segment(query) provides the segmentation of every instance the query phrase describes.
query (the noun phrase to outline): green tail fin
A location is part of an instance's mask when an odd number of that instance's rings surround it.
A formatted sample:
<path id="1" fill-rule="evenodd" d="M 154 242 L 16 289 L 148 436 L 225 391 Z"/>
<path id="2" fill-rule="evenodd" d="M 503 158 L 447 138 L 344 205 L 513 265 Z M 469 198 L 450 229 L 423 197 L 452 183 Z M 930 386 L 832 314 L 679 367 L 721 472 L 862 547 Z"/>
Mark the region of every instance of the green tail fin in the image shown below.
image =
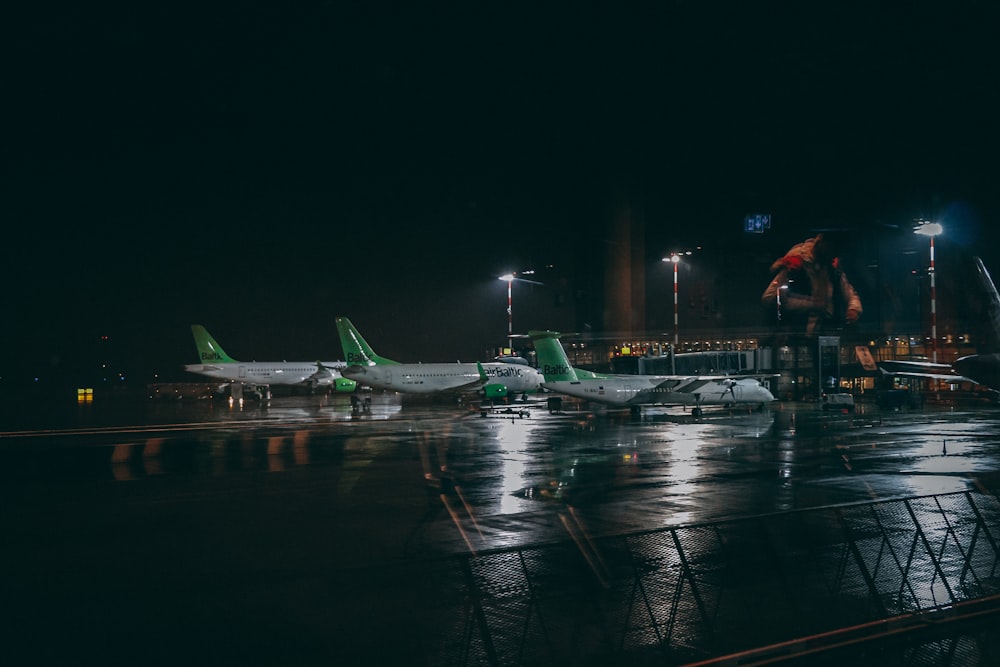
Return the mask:
<path id="1" fill-rule="evenodd" d="M 190 326 L 194 337 L 198 353 L 200 363 L 238 363 L 236 360 L 228 356 L 225 352 L 203 326 L 198 324 Z"/>
<path id="2" fill-rule="evenodd" d="M 399 362 L 377 355 L 347 317 L 336 317 L 336 324 L 347 365 L 375 365 L 398 364 Z"/>
<path id="3" fill-rule="evenodd" d="M 537 357 L 538 367 L 547 382 L 564 381 L 574 381 L 578 379 L 575 371 L 572 367 L 559 339 L 561 333 L 550 331 L 530 331 L 529 335 L 533 342 Z"/>

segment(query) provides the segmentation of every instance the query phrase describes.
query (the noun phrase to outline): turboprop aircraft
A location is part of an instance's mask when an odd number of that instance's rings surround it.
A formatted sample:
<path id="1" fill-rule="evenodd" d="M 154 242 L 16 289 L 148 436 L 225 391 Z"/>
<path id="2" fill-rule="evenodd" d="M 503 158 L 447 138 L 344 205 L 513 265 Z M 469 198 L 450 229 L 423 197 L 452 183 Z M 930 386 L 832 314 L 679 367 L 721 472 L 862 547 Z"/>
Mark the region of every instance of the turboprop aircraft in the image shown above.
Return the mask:
<path id="1" fill-rule="evenodd" d="M 342 361 L 309 361 L 291 362 L 285 361 L 241 362 L 230 357 L 202 325 L 194 324 L 191 328 L 201 363 L 184 365 L 184 369 L 189 372 L 223 381 L 219 386 L 220 390 L 230 389 L 235 385 L 253 392 L 260 392 L 262 398 L 270 398 L 270 385 L 302 386 L 312 388 L 330 388 L 339 393 L 354 392 L 358 384 L 353 380 L 342 377 L 340 370 L 347 365 Z"/>
<path id="2" fill-rule="evenodd" d="M 542 388 L 553 392 L 609 406 L 629 408 L 632 413 L 638 415 L 643 405 L 672 405 L 691 406 L 693 416 L 700 416 L 704 405 L 732 406 L 736 404 L 756 404 L 760 407 L 775 400 L 774 396 L 758 379 L 751 377 L 664 375 L 633 375 L 603 374 L 572 367 L 559 339 L 562 333 L 550 331 L 530 331 L 529 335 L 534 344 L 540 369 L 544 377 Z"/>
<path id="3" fill-rule="evenodd" d="M 538 392 L 542 379 L 538 370 L 528 365 L 501 362 L 451 363 L 403 363 L 380 356 L 375 352 L 347 317 L 337 317 L 336 322 L 347 365 L 341 372 L 344 376 L 366 386 L 404 393 L 418 394 L 477 393 L 487 399 L 494 399 L 531 393 Z"/>

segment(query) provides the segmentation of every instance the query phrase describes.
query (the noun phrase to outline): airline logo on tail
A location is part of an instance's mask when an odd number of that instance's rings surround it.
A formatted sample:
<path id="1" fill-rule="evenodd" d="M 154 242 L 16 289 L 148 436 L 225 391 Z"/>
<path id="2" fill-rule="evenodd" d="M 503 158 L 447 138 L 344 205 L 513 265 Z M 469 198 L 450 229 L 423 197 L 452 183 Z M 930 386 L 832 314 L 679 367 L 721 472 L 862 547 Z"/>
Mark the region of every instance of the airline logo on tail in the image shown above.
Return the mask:
<path id="1" fill-rule="evenodd" d="M 347 317 L 337 317 L 335 321 L 348 367 L 352 366 L 395 365 L 399 363 L 396 361 L 377 355 L 371 347 L 354 326 Z"/>
<path id="2" fill-rule="evenodd" d="M 543 382 L 574 382 L 583 377 L 582 372 L 572 367 L 563 347 L 559 340 L 561 333 L 552 331 L 528 331 L 538 356 L 539 369 L 544 379 Z"/>
<path id="3" fill-rule="evenodd" d="M 551 375 L 565 375 L 570 373 L 570 367 L 565 364 L 544 364 L 541 369 L 542 374 L 546 376 Z"/>
<path id="4" fill-rule="evenodd" d="M 200 361 L 204 363 L 208 362 L 212 363 L 216 362 L 221 363 L 238 363 L 233 358 L 229 357 L 221 347 L 209 333 L 203 325 L 191 325 L 191 330 L 194 338 Z"/>
<path id="5" fill-rule="evenodd" d="M 370 363 L 370 361 L 366 355 L 362 352 L 348 352 L 346 355 L 346 360 L 348 364 L 353 364 L 355 365 L 360 364 L 364 365 Z"/>

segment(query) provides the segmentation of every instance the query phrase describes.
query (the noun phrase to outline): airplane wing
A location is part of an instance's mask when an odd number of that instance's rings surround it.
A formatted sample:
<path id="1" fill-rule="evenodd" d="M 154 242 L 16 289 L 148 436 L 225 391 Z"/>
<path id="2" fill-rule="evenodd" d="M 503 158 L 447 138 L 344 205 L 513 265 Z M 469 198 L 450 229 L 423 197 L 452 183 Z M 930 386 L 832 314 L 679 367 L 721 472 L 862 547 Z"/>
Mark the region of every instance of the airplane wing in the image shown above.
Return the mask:
<path id="1" fill-rule="evenodd" d="M 439 393 L 444 394 L 456 394 L 465 393 L 482 388 L 491 381 L 486 372 L 481 362 L 477 362 L 478 377 L 470 381 L 460 384 L 441 389 Z"/>
<path id="2" fill-rule="evenodd" d="M 922 379 L 929 379 L 945 381 L 950 383 L 967 382 L 977 384 L 974 380 L 963 376 L 952 373 L 937 373 L 914 371 L 889 371 L 882 370 L 882 374 L 890 375 L 896 377 L 908 377 Z"/>
<path id="3" fill-rule="evenodd" d="M 900 377 L 907 377 L 940 380 L 952 383 L 965 382 L 975 383 L 976 382 L 955 372 L 950 364 L 944 364 L 928 362 L 902 361 L 883 361 L 878 363 L 879 370 L 882 374 Z"/>
<path id="4" fill-rule="evenodd" d="M 321 361 L 316 362 L 317 369 L 313 374 L 306 378 L 306 382 L 315 385 L 327 385 L 333 383 L 337 376 L 333 369 L 325 365 Z"/>
<path id="5" fill-rule="evenodd" d="M 722 382 L 735 382 L 740 379 L 751 376 L 717 375 L 719 376 L 664 376 L 661 381 L 652 388 L 654 390 L 664 390 L 682 393 L 694 393 L 707 385 Z"/>
<path id="6" fill-rule="evenodd" d="M 692 397 L 707 385 L 726 380 L 736 380 L 728 376 L 662 376 L 653 384 L 638 392 L 626 402 L 630 404 L 644 404 L 649 402 L 651 395 L 657 395 L 668 402 L 667 395 L 671 394 L 688 397 Z M 685 398 L 681 401 L 686 402 L 691 399 Z"/>
<path id="7" fill-rule="evenodd" d="M 665 390 L 683 393 L 694 393 L 699 389 L 710 383 L 715 382 L 723 378 L 710 378 L 691 376 L 689 377 L 674 377 L 666 378 L 651 389 L 656 390 Z"/>

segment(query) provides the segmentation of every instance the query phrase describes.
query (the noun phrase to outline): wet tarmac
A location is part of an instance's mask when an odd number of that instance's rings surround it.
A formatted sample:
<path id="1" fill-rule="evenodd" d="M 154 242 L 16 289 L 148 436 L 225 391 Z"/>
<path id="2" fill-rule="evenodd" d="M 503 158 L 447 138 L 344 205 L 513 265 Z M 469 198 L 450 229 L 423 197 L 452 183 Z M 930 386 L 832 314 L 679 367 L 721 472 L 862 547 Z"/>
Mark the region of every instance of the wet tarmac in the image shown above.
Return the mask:
<path id="1" fill-rule="evenodd" d="M 374 394 L 369 410 L 354 411 L 347 396 L 276 397 L 267 408 L 194 401 L 101 401 L 49 413 L 56 429 L 45 424 L 48 410 L 10 414 L 0 434 L 0 482 L 4 533 L 2 589 L 7 650 L 32 664 L 89 662 L 143 664 L 368 664 L 366 657 L 383 654 L 370 641 L 389 641 L 405 620 L 375 597 L 357 599 L 356 610 L 368 628 L 363 638 L 350 633 L 360 625 L 337 590 L 344 573 L 387 572 L 454 555 L 564 543 L 580 528 L 591 539 L 820 507 L 994 488 L 1000 467 L 1000 407 L 928 404 L 918 411 L 885 412 L 862 402 L 854 412 L 824 412 L 815 404 L 776 404 L 766 411 L 714 410 L 697 419 L 679 409 L 650 409 L 640 417 L 573 409 L 552 415 L 539 401 L 482 415 L 478 407 L 405 400 L 396 395 Z M 350 594 L 364 596 L 365 587 L 354 585 Z"/>

